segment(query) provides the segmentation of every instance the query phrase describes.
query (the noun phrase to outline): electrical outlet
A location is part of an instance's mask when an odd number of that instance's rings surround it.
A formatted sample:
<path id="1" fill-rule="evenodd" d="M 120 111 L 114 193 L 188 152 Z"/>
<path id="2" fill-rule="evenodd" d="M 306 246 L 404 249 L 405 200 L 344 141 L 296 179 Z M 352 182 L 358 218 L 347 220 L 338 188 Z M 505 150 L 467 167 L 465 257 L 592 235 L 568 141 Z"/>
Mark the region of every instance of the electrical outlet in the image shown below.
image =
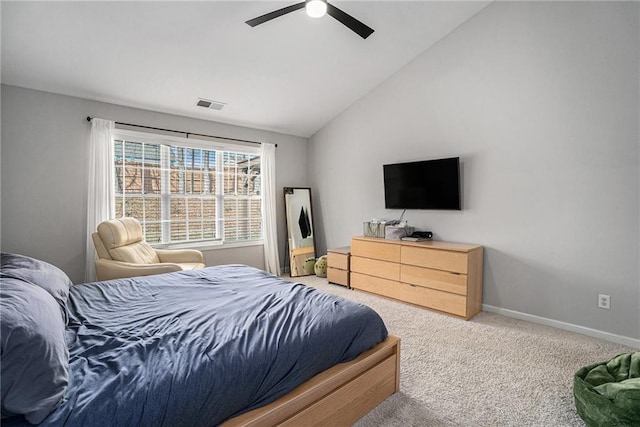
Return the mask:
<path id="1" fill-rule="evenodd" d="M 609 295 L 599 294 L 598 297 L 598 307 L 601 308 L 606 309 L 610 309 L 610 297 Z"/>

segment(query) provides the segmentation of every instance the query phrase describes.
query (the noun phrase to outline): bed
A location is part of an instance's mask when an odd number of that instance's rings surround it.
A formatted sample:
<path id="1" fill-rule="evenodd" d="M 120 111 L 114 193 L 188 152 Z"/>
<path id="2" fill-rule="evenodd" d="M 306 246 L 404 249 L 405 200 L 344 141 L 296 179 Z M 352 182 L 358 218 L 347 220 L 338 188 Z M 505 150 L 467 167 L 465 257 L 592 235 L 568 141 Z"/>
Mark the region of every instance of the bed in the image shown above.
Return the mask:
<path id="1" fill-rule="evenodd" d="M 239 265 L 220 266 L 183 272 L 70 286 L 70 282 L 57 287 L 50 282 L 65 282 L 64 273 L 40 261 L 2 254 L 2 399 L 3 426 L 16 426 L 37 423 L 44 426 L 117 425 L 305 425 L 316 424 L 349 425 L 399 388 L 399 340 L 388 335 L 382 319 L 368 307 L 298 284 L 290 283 L 258 269 Z M 60 333 L 56 317 L 60 317 L 68 354 L 66 384 L 64 378 L 64 349 L 59 351 L 52 397 L 36 408 L 24 408 L 7 394 L 33 373 L 24 370 L 21 375 L 12 375 L 11 337 L 18 336 L 5 317 L 23 309 L 10 292 L 35 291 L 44 277 L 46 284 L 36 297 L 50 294 L 56 308 L 51 310 L 51 321 L 41 320 L 40 324 L 51 326 L 53 336 Z"/>

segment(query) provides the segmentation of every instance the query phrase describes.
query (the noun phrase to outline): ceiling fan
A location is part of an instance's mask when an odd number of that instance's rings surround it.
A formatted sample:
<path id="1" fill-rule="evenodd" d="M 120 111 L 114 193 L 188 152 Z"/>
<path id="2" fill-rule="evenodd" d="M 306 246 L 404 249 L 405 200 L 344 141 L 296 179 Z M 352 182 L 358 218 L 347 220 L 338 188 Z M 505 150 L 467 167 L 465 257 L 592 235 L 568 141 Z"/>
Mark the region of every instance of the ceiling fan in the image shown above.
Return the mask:
<path id="1" fill-rule="evenodd" d="M 328 14 L 365 39 L 372 34 L 374 30 L 355 18 L 324 0 L 308 0 L 288 6 L 246 21 L 246 23 L 252 27 L 259 25 L 276 18 L 306 7 L 307 14 L 311 17 L 318 18 Z"/>

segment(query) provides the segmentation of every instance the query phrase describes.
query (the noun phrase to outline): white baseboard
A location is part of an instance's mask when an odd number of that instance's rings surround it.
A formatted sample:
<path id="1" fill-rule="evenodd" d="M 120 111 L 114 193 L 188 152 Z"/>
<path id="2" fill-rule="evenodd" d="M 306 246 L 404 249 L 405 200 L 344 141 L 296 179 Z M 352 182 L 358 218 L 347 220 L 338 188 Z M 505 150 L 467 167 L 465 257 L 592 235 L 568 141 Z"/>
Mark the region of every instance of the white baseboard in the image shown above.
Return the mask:
<path id="1" fill-rule="evenodd" d="M 631 338 L 585 327 L 538 316 L 484 304 L 482 305 L 483 311 L 490 312 L 535 323 L 553 327 L 560 329 L 578 333 L 589 336 L 599 338 L 616 343 L 636 348 L 640 348 L 640 339 Z"/>

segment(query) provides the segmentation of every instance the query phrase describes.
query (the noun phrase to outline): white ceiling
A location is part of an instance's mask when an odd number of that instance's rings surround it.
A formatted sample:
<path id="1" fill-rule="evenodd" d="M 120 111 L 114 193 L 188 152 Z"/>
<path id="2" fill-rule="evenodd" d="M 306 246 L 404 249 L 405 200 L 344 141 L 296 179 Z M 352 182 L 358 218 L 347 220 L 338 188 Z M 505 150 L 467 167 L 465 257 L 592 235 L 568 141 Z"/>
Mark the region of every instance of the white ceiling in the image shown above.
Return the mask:
<path id="1" fill-rule="evenodd" d="M 329 1 L 376 30 L 366 41 L 329 16 L 313 20 L 302 9 L 251 29 L 244 21 L 297 2 L 293 1 L 112 2 L 2 2 L 2 83 L 129 106 L 308 137 L 353 103 L 487 5 L 490 1 Z M 195 105 L 199 97 L 228 103 L 222 111 L 204 109 Z"/>

